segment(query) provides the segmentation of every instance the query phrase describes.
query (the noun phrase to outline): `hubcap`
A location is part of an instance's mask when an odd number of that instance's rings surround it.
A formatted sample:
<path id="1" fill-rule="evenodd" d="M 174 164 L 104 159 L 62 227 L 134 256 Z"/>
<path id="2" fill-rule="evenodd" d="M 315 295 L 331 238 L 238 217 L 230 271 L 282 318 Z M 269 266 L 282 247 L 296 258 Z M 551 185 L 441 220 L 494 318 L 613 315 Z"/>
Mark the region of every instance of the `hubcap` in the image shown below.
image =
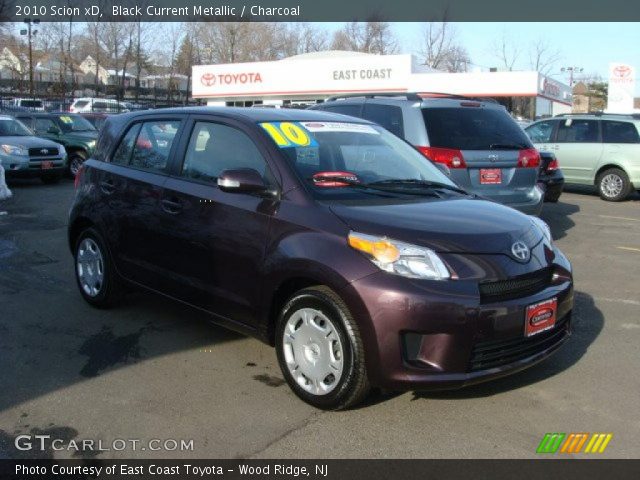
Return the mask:
<path id="1" fill-rule="evenodd" d="M 325 395 L 331 392 L 339 383 L 343 369 L 343 347 L 334 324 L 321 311 L 309 308 L 304 308 L 294 312 L 289 318 L 286 324 L 283 337 L 283 348 L 284 358 L 290 373 L 297 383 L 306 391 L 315 395 Z"/>
<path id="2" fill-rule="evenodd" d="M 78 279 L 83 290 L 89 296 L 94 297 L 99 294 L 102 288 L 104 279 L 104 264 L 102 254 L 96 242 L 90 238 L 85 238 L 80 244 L 78 249 L 76 262 Z"/>
<path id="3" fill-rule="evenodd" d="M 611 198 L 618 196 L 622 192 L 623 186 L 623 180 L 618 175 L 612 174 L 608 174 L 602 179 L 601 186 L 603 194 L 608 197 Z"/>
<path id="4" fill-rule="evenodd" d="M 83 163 L 81 159 L 77 157 L 73 157 L 71 160 L 70 167 L 70 171 L 73 176 L 76 176 L 82 164 Z"/>

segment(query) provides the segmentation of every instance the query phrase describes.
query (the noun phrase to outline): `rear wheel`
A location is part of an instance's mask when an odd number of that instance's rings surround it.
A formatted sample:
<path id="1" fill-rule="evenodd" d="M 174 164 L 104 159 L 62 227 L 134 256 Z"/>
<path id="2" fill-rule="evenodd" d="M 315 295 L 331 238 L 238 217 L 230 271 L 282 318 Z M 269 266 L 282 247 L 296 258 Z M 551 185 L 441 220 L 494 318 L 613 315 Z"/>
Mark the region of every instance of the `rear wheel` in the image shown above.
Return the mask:
<path id="1" fill-rule="evenodd" d="M 94 228 L 88 228 L 81 233 L 77 239 L 74 258 L 77 284 L 84 299 L 92 305 L 101 308 L 106 308 L 114 305 L 121 299 L 123 288 L 122 283 L 116 272 L 109 252 L 100 234 Z"/>
<path id="2" fill-rule="evenodd" d="M 300 291 L 289 300 L 282 310 L 278 320 L 276 335 L 276 347 L 279 364 L 283 374 L 292 390 L 304 401 L 318 408 L 333 410 L 345 409 L 358 403 L 365 398 L 370 388 L 364 361 L 364 349 L 357 325 L 343 301 L 337 294 L 327 287 L 317 286 Z"/>
<path id="3" fill-rule="evenodd" d="M 72 179 L 77 175 L 80 168 L 87 158 L 85 153 L 81 151 L 74 151 L 69 154 L 68 174 Z"/>
<path id="4" fill-rule="evenodd" d="M 599 174 L 596 182 L 600 196 L 603 200 L 610 201 L 621 201 L 628 197 L 633 188 L 627 174 L 622 170 L 618 168 L 610 168 Z"/>

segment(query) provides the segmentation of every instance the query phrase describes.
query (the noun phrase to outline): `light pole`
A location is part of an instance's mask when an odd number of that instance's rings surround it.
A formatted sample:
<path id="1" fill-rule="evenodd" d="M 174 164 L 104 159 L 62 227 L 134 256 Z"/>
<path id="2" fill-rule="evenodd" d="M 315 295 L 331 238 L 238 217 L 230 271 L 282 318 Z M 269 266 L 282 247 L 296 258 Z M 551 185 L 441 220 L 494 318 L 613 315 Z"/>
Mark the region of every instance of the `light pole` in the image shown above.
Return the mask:
<path id="1" fill-rule="evenodd" d="M 575 73 L 582 73 L 584 69 L 581 67 L 573 66 L 569 66 L 567 67 L 563 67 L 561 68 L 561 72 L 569 72 L 569 86 L 573 88 L 574 74 Z"/>
<path id="2" fill-rule="evenodd" d="M 38 31 L 35 27 L 40 24 L 40 20 L 36 18 L 36 19 L 27 18 L 23 21 L 27 26 L 27 28 L 20 31 L 20 35 L 28 35 L 29 65 L 29 82 L 30 96 L 33 97 L 34 95 L 33 67 L 32 39 L 32 37 L 36 35 Z"/>

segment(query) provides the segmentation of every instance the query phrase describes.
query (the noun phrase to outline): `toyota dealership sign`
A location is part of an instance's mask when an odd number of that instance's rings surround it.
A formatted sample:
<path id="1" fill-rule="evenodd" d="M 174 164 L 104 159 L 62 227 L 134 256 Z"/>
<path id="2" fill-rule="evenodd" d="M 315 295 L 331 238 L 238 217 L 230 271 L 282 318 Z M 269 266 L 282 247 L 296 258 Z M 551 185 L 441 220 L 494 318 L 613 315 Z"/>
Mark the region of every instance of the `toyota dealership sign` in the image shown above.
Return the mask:
<path id="1" fill-rule="evenodd" d="M 610 113 L 629 113 L 633 111 L 634 96 L 635 88 L 635 68 L 629 65 L 618 63 L 612 63 L 609 67 L 609 77 L 608 100 L 607 111 Z"/>

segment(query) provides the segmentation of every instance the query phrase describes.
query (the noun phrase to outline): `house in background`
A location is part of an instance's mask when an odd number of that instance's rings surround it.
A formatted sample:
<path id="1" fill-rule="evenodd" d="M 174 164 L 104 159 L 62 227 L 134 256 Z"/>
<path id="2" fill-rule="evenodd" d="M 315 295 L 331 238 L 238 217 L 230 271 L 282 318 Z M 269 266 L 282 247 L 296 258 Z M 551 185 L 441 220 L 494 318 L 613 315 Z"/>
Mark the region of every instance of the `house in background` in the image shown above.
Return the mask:
<path id="1" fill-rule="evenodd" d="M 79 70 L 81 70 L 83 74 L 83 79 L 82 83 L 89 84 L 93 84 L 97 83 L 104 85 L 108 84 L 109 80 L 109 72 L 95 61 L 93 57 L 89 55 L 78 65 Z M 97 75 L 98 81 L 96 82 L 96 66 L 97 68 Z"/>
<path id="2" fill-rule="evenodd" d="M 23 66 L 20 58 L 13 53 L 6 45 L 0 52 L 0 79 L 20 79 L 23 75 Z"/>
<path id="3" fill-rule="evenodd" d="M 188 76 L 181 74 L 173 74 L 165 73 L 167 74 L 147 75 L 140 78 L 140 87 L 150 89 L 169 90 L 179 91 L 183 92 L 188 90 L 189 84 L 188 86 L 189 80 Z"/>

